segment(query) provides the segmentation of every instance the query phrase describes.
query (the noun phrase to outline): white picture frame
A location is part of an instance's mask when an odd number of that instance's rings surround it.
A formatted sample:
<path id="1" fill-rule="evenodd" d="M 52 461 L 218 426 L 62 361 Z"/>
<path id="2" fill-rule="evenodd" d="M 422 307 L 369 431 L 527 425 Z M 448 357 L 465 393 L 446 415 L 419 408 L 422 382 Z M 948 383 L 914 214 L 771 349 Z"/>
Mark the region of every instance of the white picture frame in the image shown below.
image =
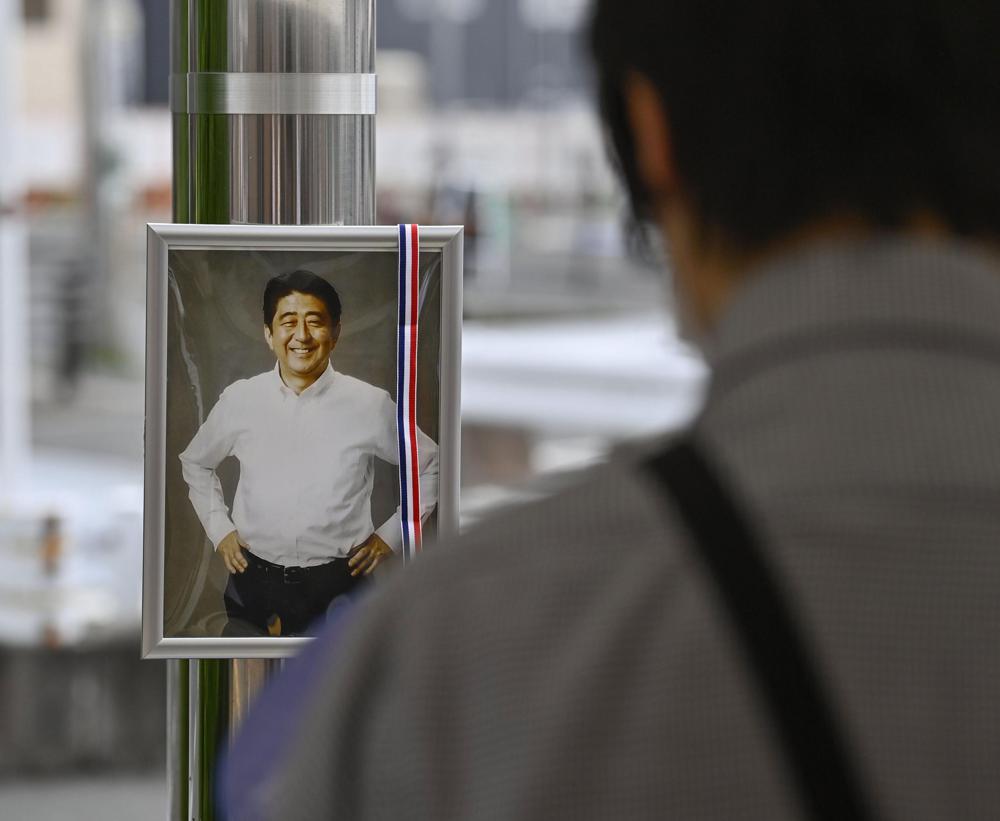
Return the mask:
<path id="1" fill-rule="evenodd" d="M 147 234 L 147 287 L 144 533 L 142 612 L 142 655 L 146 658 L 278 658 L 292 655 L 311 638 L 299 636 L 236 636 L 219 634 L 211 600 L 220 582 L 220 562 L 206 536 L 202 548 L 192 548 L 192 512 L 177 481 L 179 446 L 190 439 L 230 380 L 251 377 L 255 363 L 262 362 L 256 343 L 266 350 L 262 334 L 256 341 L 253 308 L 263 280 L 289 266 L 304 267 L 357 295 L 353 303 L 367 306 L 360 318 L 345 300 L 343 333 L 331 359 L 336 368 L 340 348 L 363 380 L 366 361 L 375 362 L 381 385 L 394 397 L 385 375 L 396 363 L 383 362 L 388 336 L 386 313 L 396 316 L 392 282 L 399 235 L 397 226 L 359 227 L 149 224 Z M 458 531 L 463 231 L 461 226 L 420 226 L 420 267 L 427 272 L 421 287 L 418 406 L 438 445 L 438 500 L 430 530 L 443 539 Z M 368 339 L 379 341 L 369 354 L 364 347 Z M 200 615 L 184 620 L 185 608 Z M 176 582 L 174 568 L 188 581 Z"/>

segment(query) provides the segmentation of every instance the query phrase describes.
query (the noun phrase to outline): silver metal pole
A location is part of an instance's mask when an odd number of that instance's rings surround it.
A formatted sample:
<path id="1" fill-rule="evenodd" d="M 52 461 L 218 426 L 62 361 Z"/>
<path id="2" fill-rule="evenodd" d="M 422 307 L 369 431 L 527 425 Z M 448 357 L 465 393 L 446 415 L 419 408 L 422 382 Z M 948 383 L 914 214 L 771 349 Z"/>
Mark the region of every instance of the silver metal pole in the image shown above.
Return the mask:
<path id="1" fill-rule="evenodd" d="M 219 223 L 373 225 L 375 217 L 374 90 L 375 27 L 374 0 L 172 0 L 171 43 L 172 63 L 171 94 L 174 140 L 174 222 Z M 224 661 L 177 661 L 168 667 L 168 771 L 171 821 L 215 818 L 213 771 L 218 746 L 237 726 L 276 662 L 236 659 Z"/>

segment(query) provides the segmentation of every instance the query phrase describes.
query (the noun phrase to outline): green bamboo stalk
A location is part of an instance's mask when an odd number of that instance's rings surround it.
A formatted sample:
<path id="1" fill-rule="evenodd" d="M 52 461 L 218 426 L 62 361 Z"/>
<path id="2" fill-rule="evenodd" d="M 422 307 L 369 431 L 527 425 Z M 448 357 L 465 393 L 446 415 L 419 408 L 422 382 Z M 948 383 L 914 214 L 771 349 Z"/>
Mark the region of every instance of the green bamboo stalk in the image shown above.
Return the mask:
<path id="1" fill-rule="evenodd" d="M 193 223 L 229 224 L 229 119 L 227 115 L 192 115 L 195 131 L 195 148 L 193 166 Z M 196 4 L 196 23 L 197 50 L 194 71 L 205 72 L 224 72 L 228 70 L 227 2 L 201 2 Z"/>
<path id="2" fill-rule="evenodd" d="M 227 730 L 229 693 L 228 669 L 224 660 L 179 660 L 170 671 L 177 694 L 177 714 L 170 717 L 177 740 L 173 753 L 176 784 L 169 785 L 175 792 L 172 821 L 185 821 L 192 817 L 205 821 L 214 821 L 217 816 L 213 799 L 215 792 L 215 762 Z M 225 224 L 229 222 L 229 137 L 227 115 L 177 114 L 173 114 L 173 221 L 181 223 Z M 173 72 L 181 76 L 189 71 L 226 71 L 228 67 L 227 17 L 228 3 L 215 1 L 191 4 L 185 0 L 173 0 L 171 40 Z M 197 734 L 191 738 L 190 720 L 193 710 L 197 715 Z M 195 53 L 191 54 L 189 38 L 193 32 L 197 45 Z M 194 773 L 190 753 L 192 742 L 195 746 Z M 194 694 L 191 690 L 192 672 L 197 683 Z M 194 5 L 193 20 L 190 5 Z"/>
<path id="3" fill-rule="evenodd" d="M 214 801 L 215 789 L 215 766 L 228 725 L 229 678 L 226 660 L 205 659 L 190 662 L 198 666 L 199 685 L 198 689 L 199 735 L 195 742 L 199 745 L 198 763 L 199 769 L 197 782 L 198 792 L 196 801 L 201 821 L 211 821 L 217 817 Z"/>

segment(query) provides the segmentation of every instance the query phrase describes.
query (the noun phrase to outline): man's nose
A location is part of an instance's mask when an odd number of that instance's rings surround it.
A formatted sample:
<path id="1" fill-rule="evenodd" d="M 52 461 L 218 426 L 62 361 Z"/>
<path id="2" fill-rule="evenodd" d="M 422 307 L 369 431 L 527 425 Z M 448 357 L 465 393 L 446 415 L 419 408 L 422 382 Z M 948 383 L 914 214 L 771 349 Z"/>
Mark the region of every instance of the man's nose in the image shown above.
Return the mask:
<path id="1" fill-rule="evenodd" d="M 311 333 L 307 322 L 301 322 L 297 324 L 296 329 L 295 338 L 298 340 L 307 340 L 311 338 Z"/>

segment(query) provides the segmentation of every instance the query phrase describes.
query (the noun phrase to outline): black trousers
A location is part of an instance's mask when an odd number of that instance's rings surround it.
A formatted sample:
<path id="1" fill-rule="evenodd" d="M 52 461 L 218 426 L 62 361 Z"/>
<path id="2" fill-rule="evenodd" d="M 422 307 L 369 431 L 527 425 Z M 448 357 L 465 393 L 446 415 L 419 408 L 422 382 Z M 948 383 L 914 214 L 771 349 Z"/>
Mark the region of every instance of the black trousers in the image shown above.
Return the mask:
<path id="1" fill-rule="evenodd" d="M 352 576 L 346 559 L 336 559 L 325 564 L 312 567 L 287 567 L 268 562 L 245 549 L 248 566 L 244 573 L 231 574 L 223 597 L 229 621 L 224 631 L 225 636 L 294 635 L 309 635 L 311 627 L 326 613 L 334 599 L 354 589 L 368 580 L 365 576 Z"/>

